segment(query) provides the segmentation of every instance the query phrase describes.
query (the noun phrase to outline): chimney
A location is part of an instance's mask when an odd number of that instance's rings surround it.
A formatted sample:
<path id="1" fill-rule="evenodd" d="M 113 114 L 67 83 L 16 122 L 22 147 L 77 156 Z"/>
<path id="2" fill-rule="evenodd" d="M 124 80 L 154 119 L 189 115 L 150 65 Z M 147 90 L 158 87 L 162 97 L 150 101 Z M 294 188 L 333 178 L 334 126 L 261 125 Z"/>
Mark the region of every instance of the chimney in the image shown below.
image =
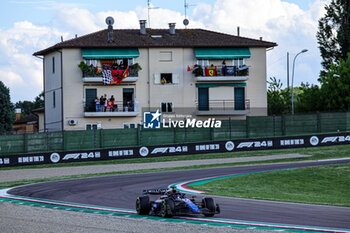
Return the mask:
<path id="1" fill-rule="evenodd" d="M 238 25 L 237 30 L 237 36 L 240 36 L 240 27 Z"/>
<path id="2" fill-rule="evenodd" d="M 173 35 L 174 33 L 175 35 L 175 24 L 177 23 L 169 23 L 169 33 Z"/>
<path id="3" fill-rule="evenodd" d="M 146 33 L 146 20 L 139 20 L 140 26 L 140 34 L 145 35 Z"/>
<path id="4" fill-rule="evenodd" d="M 20 119 L 21 117 L 21 109 L 19 108 L 17 108 L 15 109 L 16 121 Z"/>
<path id="5" fill-rule="evenodd" d="M 108 25 L 108 43 L 112 43 L 113 41 L 112 37 L 113 35 L 113 26 L 112 25 Z"/>
<path id="6" fill-rule="evenodd" d="M 263 37 L 258 38 L 260 39 L 261 42 L 263 38 Z"/>

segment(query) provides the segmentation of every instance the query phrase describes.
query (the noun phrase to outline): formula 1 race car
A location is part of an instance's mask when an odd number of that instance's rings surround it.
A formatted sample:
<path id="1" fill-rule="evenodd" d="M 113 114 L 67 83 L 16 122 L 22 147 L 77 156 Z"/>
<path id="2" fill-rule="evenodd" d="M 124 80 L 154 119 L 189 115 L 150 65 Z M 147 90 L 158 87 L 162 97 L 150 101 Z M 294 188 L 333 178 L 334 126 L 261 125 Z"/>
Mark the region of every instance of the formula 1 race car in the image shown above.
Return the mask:
<path id="1" fill-rule="evenodd" d="M 199 201 L 195 200 L 195 196 L 190 197 L 192 198 L 187 198 L 184 193 L 179 193 L 176 189 L 173 188 L 169 189 L 159 189 L 143 190 L 143 196 L 138 197 L 136 201 L 136 210 L 139 215 L 153 215 L 160 216 L 165 218 L 174 216 L 185 215 L 189 215 L 202 214 L 207 217 L 211 217 L 215 215 L 220 213 L 220 209 L 219 205 L 215 203 L 214 199 L 210 197 L 204 197 Z M 158 198 L 154 198 L 154 196 L 158 196 Z"/>

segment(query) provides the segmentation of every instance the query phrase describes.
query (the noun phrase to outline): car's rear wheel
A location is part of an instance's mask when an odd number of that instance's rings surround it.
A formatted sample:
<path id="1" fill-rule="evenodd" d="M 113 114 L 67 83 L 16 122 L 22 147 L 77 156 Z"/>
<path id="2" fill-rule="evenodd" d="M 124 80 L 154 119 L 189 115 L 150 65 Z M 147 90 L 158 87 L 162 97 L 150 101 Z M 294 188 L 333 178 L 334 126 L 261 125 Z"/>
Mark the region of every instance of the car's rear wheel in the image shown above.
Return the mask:
<path id="1" fill-rule="evenodd" d="M 149 214 L 150 210 L 150 204 L 149 197 L 147 196 L 140 196 L 142 197 L 138 197 L 136 201 L 136 210 L 139 215 L 145 215 Z"/>
<path id="2" fill-rule="evenodd" d="M 174 201 L 171 199 L 164 199 L 161 206 L 161 210 L 160 213 L 163 218 L 168 218 L 173 216 L 174 212 Z"/>
<path id="3" fill-rule="evenodd" d="M 210 217 L 214 216 L 215 212 L 215 211 L 217 207 L 213 198 L 207 197 L 202 199 L 202 207 L 207 208 L 209 212 L 208 213 L 204 213 L 204 214 L 206 217 Z"/>

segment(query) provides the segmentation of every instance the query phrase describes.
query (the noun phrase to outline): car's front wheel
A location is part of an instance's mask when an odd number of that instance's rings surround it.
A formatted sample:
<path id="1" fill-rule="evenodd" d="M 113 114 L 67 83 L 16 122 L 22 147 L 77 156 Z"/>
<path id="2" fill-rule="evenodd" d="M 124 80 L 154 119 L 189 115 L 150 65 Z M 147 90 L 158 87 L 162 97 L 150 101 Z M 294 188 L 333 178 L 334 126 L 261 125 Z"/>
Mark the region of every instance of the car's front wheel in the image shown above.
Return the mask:
<path id="1" fill-rule="evenodd" d="M 168 218 L 173 216 L 174 212 L 174 201 L 171 199 L 164 199 L 162 203 L 161 208 L 160 215 L 164 218 Z"/>

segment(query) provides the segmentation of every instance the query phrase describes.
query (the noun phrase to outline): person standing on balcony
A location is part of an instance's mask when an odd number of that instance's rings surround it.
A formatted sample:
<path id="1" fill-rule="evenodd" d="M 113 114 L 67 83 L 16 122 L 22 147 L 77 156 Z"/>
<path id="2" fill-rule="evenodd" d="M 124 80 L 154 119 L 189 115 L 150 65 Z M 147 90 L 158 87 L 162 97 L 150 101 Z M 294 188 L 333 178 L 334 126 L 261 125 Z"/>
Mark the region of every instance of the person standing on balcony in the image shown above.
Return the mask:
<path id="1" fill-rule="evenodd" d="M 99 112 L 100 110 L 100 101 L 98 97 L 96 97 L 95 102 L 96 108 L 96 112 Z"/>
<path id="2" fill-rule="evenodd" d="M 105 108 L 104 110 L 104 102 L 105 104 L 104 98 L 102 95 L 100 98 L 100 111 L 103 112 L 104 112 Z"/>
<path id="3" fill-rule="evenodd" d="M 110 107 L 109 105 L 110 108 L 110 111 L 113 112 L 114 110 L 114 104 L 115 100 L 113 95 L 111 95 L 111 98 L 109 99 L 110 105 L 109 103 Z"/>
<path id="4" fill-rule="evenodd" d="M 225 60 L 223 60 L 222 65 L 222 75 L 225 76 L 226 74 L 226 65 Z"/>
<path id="5" fill-rule="evenodd" d="M 104 108 L 104 112 L 106 112 L 107 108 L 107 100 L 108 102 L 107 96 L 105 93 L 103 99 Z"/>

